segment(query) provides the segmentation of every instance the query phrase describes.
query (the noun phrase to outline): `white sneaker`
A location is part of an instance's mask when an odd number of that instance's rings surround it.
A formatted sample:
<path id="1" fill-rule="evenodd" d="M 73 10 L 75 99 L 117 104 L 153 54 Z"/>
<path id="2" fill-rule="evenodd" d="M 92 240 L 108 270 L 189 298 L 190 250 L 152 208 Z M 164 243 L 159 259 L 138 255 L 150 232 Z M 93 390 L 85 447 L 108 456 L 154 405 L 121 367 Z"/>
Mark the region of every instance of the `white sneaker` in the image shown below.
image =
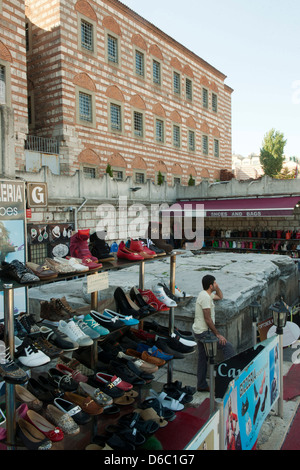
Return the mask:
<path id="1" fill-rule="evenodd" d="M 163 303 L 169 307 L 176 307 L 177 305 L 177 303 L 173 300 L 168 297 L 165 292 L 163 288 L 164 287 L 162 287 L 155 285 L 153 286 L 152 287 L 152 291 L 159 301 Z"/>
<path id="2" fill-rule="evenodd" d="M 182 292 L 177 286 L 175 286 L 175 290 L 174 295 L 179 298 L 183 298 L 190 297 L 190 295 L 185 293 L 186 292 Z"/>
<path id="3" fill-rule="evenodd" d="M 77 326 L 73 320 L 67 323 L 66 321 L 62 320 L 60 320 L 58 326 L 58 330 L 63 333 L 67 335 L 71 340 L 76 342 L 77 344 L 78 342 L 79 347 L 91 346 L 93 343 L 93 339 L 83 333 L 81 329 Z"/>
<path id="4" fill-rule="evenodd" d="M 50 362 L 50 357 L 48 356 L 40 350 L 37 349 L 28 337 L 25 337 L 23 341 L 16 336 L 15 337 L 15 357 L 24 365 L 28 367 L 35 367 L 43 365 Z"/>

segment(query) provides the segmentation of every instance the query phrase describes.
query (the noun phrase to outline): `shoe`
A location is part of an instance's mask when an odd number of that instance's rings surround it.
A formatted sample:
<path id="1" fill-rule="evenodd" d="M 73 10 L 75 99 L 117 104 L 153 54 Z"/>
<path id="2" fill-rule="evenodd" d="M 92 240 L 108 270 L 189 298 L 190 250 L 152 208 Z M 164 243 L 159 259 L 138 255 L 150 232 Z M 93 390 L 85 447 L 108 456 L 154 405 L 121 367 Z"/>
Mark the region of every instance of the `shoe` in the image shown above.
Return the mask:
<path id="1" fill-rule="evenodd" d="M 124 323 L 115 317 L 113 318 L 109 318 L 106 316 L 98 312 L 91 310 L 90 313 L 91 317 L 102 326 L 107 329 L 111 332 L 119 329 L 124 327 Z"/>
<path id="2" fill-rule="evenodd" d="M 158 431 L 160 427 L 159 424 L 154 421 L 150 420 L 146 420 L 146 421 L 142 419 L 140 414 L 138 413 L 133 412 L 122 416 L 118 421 L 119 424 L 124 425 L 132 429 L 136 429 L 140 432 L 145 436 L 149 436 L 153 434 Z"/>
<path id="3" fill-rule="evenodd" d="M 173 421 L 176 417 L 176 413 L 170 409 L 162 406 L 162 405 L 158 399 L 153 397 L 148 397 L 140 404 L 140 408 L 144 410 L 151 409 L 153 409 L 162 420 L 171 421 Z"/>
<path id="4" fill-rule="evenodd" d="M 113 398 L 117 398 L 123 396 L 125 392 L 130 390 L 134 387 L 132 384 L 125 381 L 116 375 L 112 375 L 101 372 L 97 372 L 95 378 L 99 383 L 99 387 L 108 395 Z"/>
<path id="5" fill-rule="evenodd" d="M 61 354 L 57 361 L 57 365 L 59 363 L 66 365 L 74 370 L 76 370 L 85 375 L 89 377 L 94 375 L 94 371 L 80 362 L 80 360 L 73 355 L 72 359 L 68 357 Z M 77 350 L 74 354 L 76 354 Z"/>
<path id="6" fill-rule="evenodd" d="M 4 261 L 2 263 L 0 272 L 0 276 L 7 277 L 15 280 L 21 284 L 39 282 L 40 278 L 34 274 L 32 270 L 23 263 L 17 260 L 13 260 L 13 261 L 9 263 Z"/>
<path id="7" fill-rule="evenodd" d="M 41 381 L 31 377 L 28 381 L 27 388 L 28 391 L 36 396 L 38 400 L 44 403 L 51 403 L 55 397 L 57 397 L 60 393 L 57 387 L 53 385 L 51 386 L 52 385 L 48 382 L 47 384 L 41 382 Z M 37 411 L 39 410 L 34 410 Z"/>
<path id="8" fill-rule="evenodd" d="M 93 263 L 98 263 L 98 258 L 92 255 L 89 249 L 88 241 L 90 236 L 90 229 L 79 229 L 77 233 L 73 235 L 70 239 L 70 253 L 71 257 L 78 258 L 82 260 L 85 259 L 90 259 Z"/>
<path id="9" fill-rule="evenodd" d="M 147 304 L 151 305 L 156 311 L 169 311 L 170 309 L 167 305 L 159 300 L 154 294 L 151 290 L 144 290 L 138 289 L 143 298 Z"/>
<path id="10" fill-rule="evenodd" d="M 45 414 L 46 418 L 53 424 L 61 429 L 65 435 L 69 435 L 72 436 L 76 435 L 80 433 L 80 428 L 71 416 L 59 409 L 55 405 L 49 404 L 46 409 Z"/>
<path id="11" fill-rule="evenodd" d="M 59 370 L 55 368 L 49 368 L 47 377 L 50 383 L 61 390 L 66 392 L 67 391 L 73 392 L 77 390 L 78 386 L 78 384 L 68 373 L 67 375 Z"/>
<path id="12" fill-rule="evenodd" d="M 147 239 L 146 242 L 148 247 L 151 251 L 155 252 L 157 256 L 166 256 L 166 254 L 165 250 L 162 249 L 155 245 L 151 239 Z"/>
<path id="13" fill-rule="evenodd" d="M 182 298 L 191 297 L 191 295 L 186 293 L 187 292 L 181 291 L 176 285 L 175 287 L 175 296 L 179 298 Z"/>
<path id="14" fill-rule="evenodd" d="M 89 268 L 81 263 L 75 258 L 71 257 L 65 258 L 58 257 L 54 257 L 54 261 L 58 262 L 58 263 L 67 265 L 69 267 L 74 268 L 75 272 L 81 273 L 89 271 Z"/>
<path id="15" fill-rule="evenodd" d="M 37 349 L 45 354 L 50 357 L 51 360 L 58 357 L 62 352 L 62 349 L 58 348 L 41 336 L 34 338 L 32 338 L 32 342 Z"/>
<path id="16" fill-rule="evenodd" d="M 141 352 L 131 349 L 127 349 L 126 352 L 126 354 L 136 358 L 141 359 L 146 362 L 152 364 L 156 365 L 157 367 L 161 367 L 166 364 L 166 360 L 164 360 L 160 358 L 152 356 L 145 350 L 146 351 Z"/>
<path id="17" fill-rule="evenodd" d="M 32 425 L 36 427 L 45 437 L 49 439 L 53 442 L 57 442 L 61 441 L 64 437 L 63 431 L 58 427 L 53 426 L 48 420 L 41 415 L 36 412 L 32 410 L 28 410 L 28 412 L 26 416 L 26 420 Z"/>
<path id="18" fill-rule="evenodd" d="M 181 352 L 170 347 L 167 341 L 164 341 L 164 338 L 159 338 L 156 342 L 155 344 L 159 349 L 165 353 L 170 355 L 175 359 L 184 359 L 185 355 Z"/>
<path id="19" fill-rule="evenodd" d="M 110 332 L 110 330 L 101 325 L 90 315 L 92 314 L 89 314 L 84 317 L 84 322 L 93 330 L 99 335 L 99 337 L 103 336 L 107 336 Z"/>
<path id="20" fill-rule="evenodd" d="M 184 404 L 177 400 L 167 395 L 167 393 L 163 392 L 159 394 L 152 389 L 151 388 L 149 397 L 152 398 L 156 398 L 163 407 L 171 410 L 172 411 L 180 411 L 184 409 Z"/>
<path id="21" fill-rule="evenodd" d="M 176 351 L 186 355 L 188 354 L 192 354 L 196 351 L 196 347 L 194 346 L 189 346 L 185 344 L 184 344 L 174 336 L 168 336 L 170 337 L 162 338 L 158 338 L 158 340 L 156 340 L 160 342 L 160 346 L 166 344 L 171 350 Z"/>
<path id="22" fill-rule="evenodd" d="M 19 322 L 20 322 L 25 329 L 28 335 L 32 336 L 37 335 L 40 333 L 40 328 L 36 323 L 33 316 L 29 314 L 22 312 L 18 317 Z"/>
<path id="23" fill-rule="evenodd" d="M 169 298 L 177 303 L 178 302 L 178 298 L 173 294 L 172 293 L 168 286 L 164 283 L 158 283 L 157 286 L 163 288 L 163 289 L 165 293 Z"/>
<path id="24" fill-rule="evenodd" d="M 163 288 L 157 285 L 153 285 L 152 287 L 152 291 L 159 301 L 168 306 L 169 307 L 177 307 L 177 303 L 173 300 L 167 296 Z"/>
<path id="25" fill-rule="evenodd" d="M 58 273 L 50 269 L 50 268 L 46 263 L 46 262 L 40 265 L 31 262 L 27 262 L 26 265 L 41 281 L 45 281 L 52 280 L 58 277 Z"/>
<path id="26" fill-rule="evenodd" d="M 103 267 L 102 263 L 94 261 L 94 260 L 89 257 L 85 257 L 85 258 L 80 259 L 80 262 L 90 270 L 100 269 Z"/>
<path id="27" fill-rule="evenodd" d="M 111 310 L 107 309 L 106 308 L 102 314 L 108 318 L 116 318 L 121 321 L 122 321 L 124 325 L 130 326 L 137 325 L 139 324 L 139 320 L 136 319 L 131 316 L 126 316 L 119 313 L 114 312 Z"/>
<path id="28" fill-rule="evenodd" d="M 27 449 L 32 450 L 47 450 L 51 449 L 52 445 L 52 441 L 49 439 L 34 426 L 23 418 L 21 418 L 18 422 L 17 434 Z"/>
<path id="29" fill-rule="evenodd" d="M 166 353 L 161 350 L 156 346 L 155 345 L 151 347 L 152 346 L 146 345 L 148 344 L 139 343 L 137 349 L 137 351 L 142 353 L 145 351 L 151 356 L 156 357 L 160 359 L 162 359 L 166 361 L 173 359 L 173 355 Z"/>
<path id="30" fill-rule="evenodd" d="M 123 315 L 137 317 L 139 316 L 139 313 L 141 313 L 139 308 L 133 308 L 130 304 L 128 298 L 127 298 L 125 293 L 121 287 L 118 287 L 114 292 L 114 299 L 116 304 L 116 308 L 117 312 L 119 312 Z"/>
<path id="31" fill-rule="evenodd" d="M 35 367 L 43 365 L 50 362 L 50 357 L 45 354 L 41 351 L 36 348 L 32 342 L 29 337 L 25 337 L 22 342 L 16 335 L 15 337 L 15 357 L 24 365 L 28 367 Z"/>
<path id="32" fill-rule="evenodd" d="M 41 410 L 43 406 L 43 402 L 40 400 L 38 398 L 22 385 L 15 385 L 15 393 L 17 401 L 22 402 L 20 403 L 25 403 L 29 409 L 32 409 L 36 411 L 40 411 Z"/>
<path id="33" fill-rule="evenodd" d="M 53 300 L 49 302 L 47 301 L 41 301 L 40 304 L 40 318 L 48 323 L 49 322 L 54 325 L 58 325 L 59 320 L 67 320 L 69 319 L 69 315 L 65 312 L 60 309 Z"/>
<path id="34" fill-rule="evenodd" d="M 144 260 L 144 257 L 138 253 L 129 251 L 129 249 L 127 249 L 124 242 L 122 240 L 119 245 L 118 247 L 117 256 L 118 259 L 125 259 L 131 261 L 140 261 Z"/>
<path id="35" fill-rule="evenodd" d="M 51 297 L 50 302 L 53 302 L 56 306 L 56 308 L 64 313 L 70 317 L 68 318 L 73 318 L 77 313 L 71 306 L 67 301 L 66 297 L 61 297 L 63 298 L 52 298 Z"/>
<path id="36" fill-rule="evenodd" d="M 80 382 L 79 385 L 78 393 L 83 395 L 85 396 L 89 396 L 98 404 L 104 407 L 108 406 L 113 404 L 113 398 L 106 394 L 101 390 L 92 386 L 87 383 Z"/>
<path id="37" fill-rule="evenodd" d="M 73 351 L 79 348 L 79 344 L 68 339 L 68 337 L 57 330 L 57 328 L 55 332 L 52 328 L 44 325 L 40 327 L 40 332 L 42 336 L 43 337 L 49 342 L 58 348 L 59 348 L 64 351 Z"/>
<path id="38" fill-rule="evenodd" d="M 77 405 L 86 413 L 90 415 L 97 416 L 103 413 L 103 407 L 97 404 L 90 396 L 86 397 L 81 396 L 76 393 L 68 392 L 64 393 L 64 398 L 69 401 Z"/>
<path id="39" fill-rule="evenodd" d="M 193 394 L 189 394 L 180 390 L 176 387 L 170 384 L 165 384 L 163 388 L 163 390 L 168 396 L 177 400 L 184 405 L 193 401 Z"/>
<path id="40" fill-rule="evenodd" d="M 7 348 L 3 342 L 3 351 L 0 356 L 0 375 L 5 382 L 12 384 L 25 384 L 28 380 L 28 376 L 24 370 L 22 369 L 11 359 L 9 346 Z M 0 341 L 0 348 L 1 346 L 2 341 Z"/>
<path id="41" fill-rule="evenodd" d="M 144 259 L 152 259 L 156 257 L 156 253 L 148 249 L 148 247 L 144 246 L 141 240 L 134 240 L 130 239 L 132 240 L 129 243 L 129 247 L 126 247 L 130 250 L 129 251 L 140 254 L 143 258 Z"/>
<path id="42" fill-rule="evenodd" d="M 118 357 L 115 362 L 119 362 L 125 366 L 138 377 L 145 381 L 146 383 L 150 383 L 154 378 L 153 374 L 148 373 L 150 372 L 143 371 L 135 365 L 135 363 L 123 357 L 123 358 Z"/>
<path id="43" fill-rule="evenodd" d="M 137 304 L 143 313 L 152 313 L 156 312 L 156 309 L 147 303 L 143 298 L 141 294 L 137 288 L 136 287 L 132 287 L 130 291 L 130 296 L 131 300 Z"/>
<path id="44" fill-rule="evenodd" d="M 108 371 L 117 375 L 123 380 L 128 383 L 132 384 L 133 386 L 140 385 L 145 385 L 146 383 L 147 382 L 134 372 L 132 371 L 132 367 L 129 368 L 125 363 L 117 360 L 111 360 L 108 367 Z"/>
<path id="45" fill-rule="evenodd" d="M 101 262 L 110 261 L 114 261 L 115 257 L 111 255 L 109 245 L 105 242 L 106 232 L 102 231 L 104 232 L 96 232 L 91 235 L 90 236 L 90 244 L 89 246 L 91 254 Z"/>
<path id="46" fill-rule="evenodd" d="M 86 424 L 91 421 L 91 416 L 86 413 L 82 410 L 80 406 L 76 405 L 72 402 L 63 398 L 57 398 L 55 399 L 54 400 L 54 405 L 60 410 L 72 417 L 75 422 L 79 425 L 83 425 Z"/>
<path id="47" fill-rule="evenodd" d="M 117 356 L 117 358 L 122 358 L 127 360 L 132 361 L 136 368 L 138 368 L 140 371 L 150 373 L 148 374 L 153 374 L 158 371 L 158 366 L 147 362 L 143 360 L 138 358 L 134 358 L 133 356 L 128 355 L 124 352 L 120 351 Z"/>
<path id="48" fill-rule="evenodd" d="M 50 269 L 58 274 L 72 274 L 76 273 L 76 271 L 74 267 L 68 264 L 62 263 L 60 263 L 55 260 L 51 258 L 45 258 L 45 262 L 46 264 Z"/>
<path id="49" fill-rule="evenodd" d="M 93 343 L 93 339 L 83 333 L 73 320 L 72 320 L 67 323 L 66 321 L 62 320 L 61 319 L 58 326 L 58 330 L 67 335 L 71 340 L 76 342 L 77 344 L 78 342 L 79 347 L 84 347 L 91 346 Z"/>
<path id="50" fill-rule="evenodd" d="M 94 340 L 99 338 L 101 335 L 94 329 L 90 328 L 88 324 L 83 320 L 80 318 L 76 316 L 74 316 L 73 319 L 75 323 L 86 336 L 88 336 Z"/>
<path id="51" fill-rule="evenodd" d="M 165 387 L 169 389 L 175 389 L 179 391 L 180 393 L 184 393 L 188 395 L 194 395 L 196 392 L 197 391 L 196 387 L 188 386 L 182 386 L 182 382 L 181 382 L 177 380 L 174 382 L 168 383 L 164 385 L 164 390 L 165 388 Z"/>
<path id="52" fill-rule="evenodd" d="M 58 371 L 62 372 L 63 374 L 71 376 L 74 381 L 78 383 L 80 382 L 82 383 L 86 383 L 88 380 L 88 376 L 83 375 L 80 371 L 72 369 L 72 368 L 62 363 L 57 363 L 55 367 Z"/>

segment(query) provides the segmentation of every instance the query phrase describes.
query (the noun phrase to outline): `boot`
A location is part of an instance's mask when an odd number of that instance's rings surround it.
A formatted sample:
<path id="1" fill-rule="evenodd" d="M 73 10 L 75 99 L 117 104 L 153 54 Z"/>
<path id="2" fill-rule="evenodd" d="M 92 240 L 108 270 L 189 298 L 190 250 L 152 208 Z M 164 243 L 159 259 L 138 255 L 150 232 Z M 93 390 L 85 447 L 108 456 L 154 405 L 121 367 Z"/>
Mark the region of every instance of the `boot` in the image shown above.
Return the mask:
<path id="1" fill-rule="evenodd" d="M 78 232 L 71 237 L 70 242 L 70 253 L 71 257 L 74 257 L 80 259 L 84 259 L 88 258 L 95 262 L 99 259 L 92 255 L 89 249 L 88 242 L 90 229 L 85 229 L 83 230 L 78 230 Z"/>
<path id="2" fill-rule="evenodd" d="M 110 249 L 109 245 L 105 242 L 105 238 L 106 232 L 102 232 L 98 234 L 102 236 L 100 237 L 98 236 L 97 231 L 90 236 L 90 243 L 89 247 L 92 255 L 96 257 L 99 261 L 107 261 L 114 260 L 114 256 L 110 254 Z"/>

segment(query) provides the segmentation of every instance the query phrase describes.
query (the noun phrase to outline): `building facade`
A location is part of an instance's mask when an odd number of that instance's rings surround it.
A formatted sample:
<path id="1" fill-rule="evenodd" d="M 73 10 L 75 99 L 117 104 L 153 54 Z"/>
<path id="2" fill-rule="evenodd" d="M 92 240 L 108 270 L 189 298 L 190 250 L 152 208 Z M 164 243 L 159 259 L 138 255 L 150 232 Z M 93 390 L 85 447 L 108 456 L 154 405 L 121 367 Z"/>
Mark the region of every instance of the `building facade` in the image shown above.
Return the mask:
<path id="1" fill-rule="evenodd" d="M 54 163 L 57 174 L 70 175 L 81 169 L 87 177 L 96 178 L 104 174 L 109 163 L 116 179 L 124 180 L 130 175 L 136 184 L 144 183 L 148 178 L 157 183 L 158 174 L 169 184 L 218 180 L 221 168 L 231 170 L 231 95 L 233 90 L 224 83 L 226 76 L 117 0 L 55 0 L 51 2 L 44 0 L 26 0 L 27 63 L 29 118 L 29 140 L 40 138 L 54 139 L 59 146 L 57 159 Z M 24 165 L 29 172 L 38 168 L 29 152 L 25 157 Z M 50 167 L 54 157 L 46 154 L 44 160 Z"/>

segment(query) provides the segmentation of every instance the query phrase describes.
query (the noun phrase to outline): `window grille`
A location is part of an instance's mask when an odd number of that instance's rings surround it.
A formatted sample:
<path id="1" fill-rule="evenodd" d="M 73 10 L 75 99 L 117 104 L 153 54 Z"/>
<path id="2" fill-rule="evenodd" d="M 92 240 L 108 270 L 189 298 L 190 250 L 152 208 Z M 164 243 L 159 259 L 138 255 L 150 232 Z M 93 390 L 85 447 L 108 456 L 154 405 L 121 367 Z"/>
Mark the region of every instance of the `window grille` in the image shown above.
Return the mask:
<path id="1" fill-rule="evenodd" d="M 212 96 L 212 110 L 215 112 L 217 112 L 218 108 L 218 99 L 217 95 L 213 93 Z"/>
<path id="2" fill-rule="evenodd" d="M 186 79 L 186 99 L 190 100 L 191 102 L 192 100 L 192 81 L 190 79 Z"/>
<path id="3" fill-rule="evenodd" d="M 81 22 L 81 43 L 82 47 L 90 51 L 94 51 L 93 40 L 93 25 L 83 20 Z"/>
<path id="4" fill-rule="evenodd" d="M 160 120 L 156 120 L 156 141 L 162 143 L 160 142 L 164 142 L 164 122 Z"/>
<path id="5" fill-rule="evenodd" d="M 111 129 L 116 131 L 120 131 L 122 130 L 121 119 L 121 106 L 113 104 L 111 104 Z"/>
<path id="6" fill-rule="evenodd" d="M 108 49 L 108 61 L 114 63 L 118 64 L 119 60 L 118 55 L 118 39 L 110 35 L 108 35 L 108 45 L 107 43 Z"/>
<path id="7" fill-rule="evenodd" d="M 1 65 L 0 66 L 0 104 L 5 104 L 6 100 L 6 86 L 5 67 Z"/>
<path id="8" fill-rule="evenodd" d="M 219 141 L 216 139 L 214 139 L 214 155 L 217 159 L 219 156 Z"/>
<path id="9" fill-rule="evenodd" d="M 208 107 L 208 90 L 204 88 L 202 90 L 202 99 L 203 107 L 207 109 Z"/>
<path id="10" fill-rule="evenodd" d="M 173 81 L 174 93 L 179 95 L 181 93 L 180 78 L 180 74 L 176 72 L 174 72 L 173 75 Z"/>
<path id="11" fill-rule="evenodd" d="M 188 137 L 189 149 L 190 151 L 194 151 L 195 149 L 195 135 L 194 131 L 189 130 Z"/>
<path id="12" fill-rule="evenodd" d="M 80 120 L 90 122 L 92 122 L 92 96 L 82 92 L 79 92 L 79 116 Z"/>
<path id="13" fill-rule="evenodd" d="M 83 167 L 83 171 L 84 177 L 91 179 L 95 179 L 96 177 L 96 172 L 95 168 L 85 167 Z"/>
<path id="14" fill-rule="evenodd" d="M 113 170 L 113 179 L 120 181 L 123 181 L 123 171 L 119 171 Z"/>
<path id="15" fill-rule="evenodd" d="M 173 143 L 174 147 L 179 148 L 180 146 L 180 127 L 175 125 L 173 127 Z"/>
<path id="16" fill-rule="evenodd" d="M 205 134 L 203 137 L 202 135 L 202 145 L 203 153 L 204 155 L 208 155 L 208 138 Z"/>
<path id="17" fill-rule="evenodd" d="M 136 61 L 135 62 L 135 66 L 136 74 L 140 76 L 144 76 L 144 54 L 138 51 L 136 51 L 135 57 Z"/>
<path id="18" fill-rule="evenodd" d="M 135 136 L 142 137 L 143 135 L 143 114 L 139 112 L 134 112 L 134 132 Z"/>
<path id="19" fill-rule="evenodd" d="M 144 173 L 137 173 L 139 172 L 135 173 L 135 182 L 139 184 L 143 184 L 145 181 L 145 177 Z"/>
<path id="20" fill-rule="evenodd" d="M 161 83 L 161 67 L 160 63 L 154 60 L 153 63 L 153 82 L 156 84 L 160 85 Z"/>

